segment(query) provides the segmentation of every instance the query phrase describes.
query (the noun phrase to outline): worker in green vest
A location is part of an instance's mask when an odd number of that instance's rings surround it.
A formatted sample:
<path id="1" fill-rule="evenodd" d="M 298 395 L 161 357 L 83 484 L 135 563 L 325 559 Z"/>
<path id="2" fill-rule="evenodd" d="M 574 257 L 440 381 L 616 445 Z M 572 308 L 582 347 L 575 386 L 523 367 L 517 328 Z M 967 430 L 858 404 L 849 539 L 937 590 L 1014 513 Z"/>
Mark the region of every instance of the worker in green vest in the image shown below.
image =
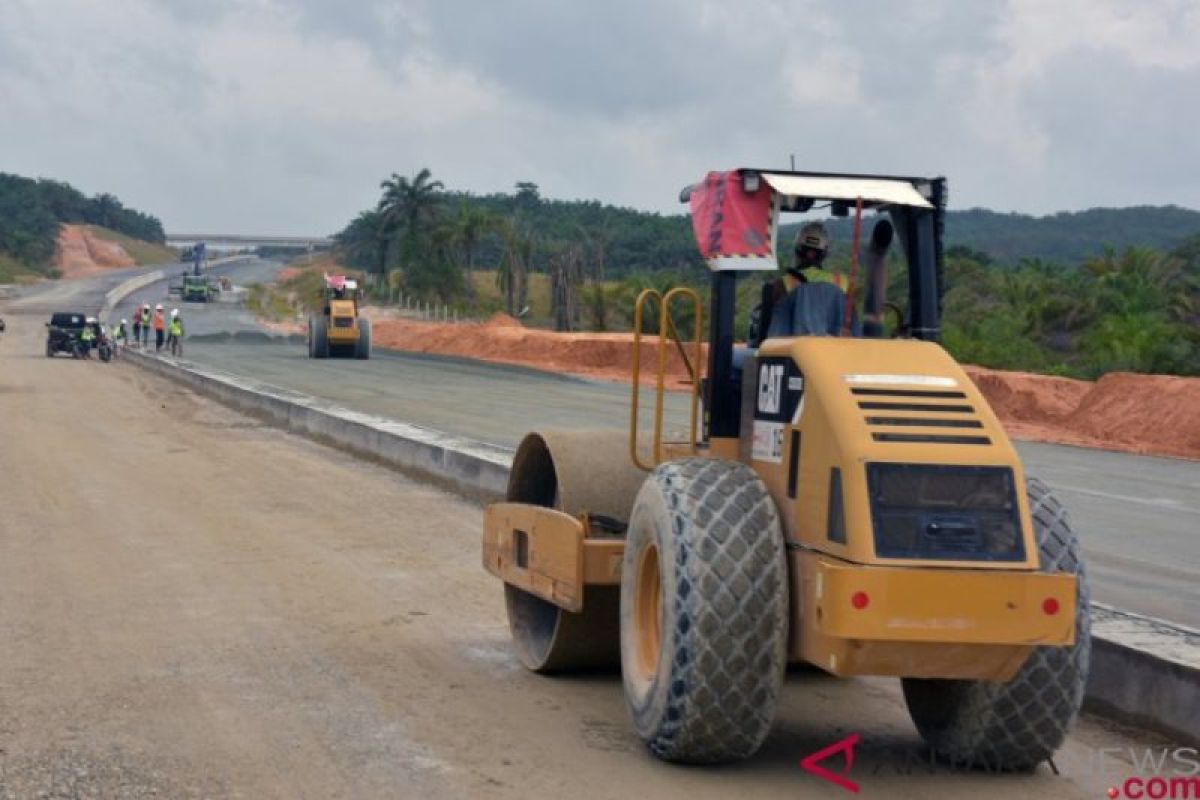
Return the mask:
<path id="1" fill-rule="evenodd" d="M 181 341 L 184 334 L 184 330 L 182 320 L 177 309 L 173 309 L 168 327 L 168 332 L 170 352 L 174 356 L 182 356 L 182 345 Z"/>
<path id="2" fill-rule="evenodd" d="M 82 357 L 86 358 L 90 358 L 91 350 L 95 341 L 94 320 L 89 317 L 80 331 L 78 337 L 82 345 Z"/>

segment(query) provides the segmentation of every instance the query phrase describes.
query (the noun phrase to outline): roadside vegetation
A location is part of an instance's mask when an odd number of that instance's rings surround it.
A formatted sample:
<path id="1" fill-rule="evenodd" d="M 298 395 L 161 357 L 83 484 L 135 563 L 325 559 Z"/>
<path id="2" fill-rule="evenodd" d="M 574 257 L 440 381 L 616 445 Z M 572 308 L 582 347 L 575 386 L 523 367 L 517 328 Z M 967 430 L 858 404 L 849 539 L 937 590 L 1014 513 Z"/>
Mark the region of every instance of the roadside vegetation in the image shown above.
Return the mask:
<path id="1" fill-rule="evenodd" d="M 0 172 L 0 281 L 14 280 L 23 277 L 52 277 L 52 266 L 59 229 L 62 224 L 74 223 L 100 226 L 112 232 L 111 236 L 122 236 L 158 245 L 165 243 L 165 236 L 161 223 L 157 218 L 126 207 L 112 194 L 100 194 L 89 198 L 66 183 L 47 179 L 32 179 Z M 111 237 L 100 232 L 102 239 Z"/>

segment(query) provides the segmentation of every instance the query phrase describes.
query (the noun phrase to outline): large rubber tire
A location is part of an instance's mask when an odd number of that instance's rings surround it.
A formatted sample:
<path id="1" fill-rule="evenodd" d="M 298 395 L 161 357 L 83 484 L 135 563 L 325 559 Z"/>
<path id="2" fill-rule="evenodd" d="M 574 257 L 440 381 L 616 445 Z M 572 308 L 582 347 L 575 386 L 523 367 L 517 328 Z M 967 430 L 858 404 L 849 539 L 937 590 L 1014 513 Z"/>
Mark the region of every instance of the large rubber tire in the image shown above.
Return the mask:
<path id="1" fill-rule="evenodd" d="M 309 354 L 311 358 L 321 359 L 328 358 L 330 349 L 326 319 L 322 316 L 312 316 L 309 322 Z"/>
<path id="2" fill-rule="evenodd" d="M 635 501 L 627 536 L 621 587 L 621 655 L 626 700 L 637 732 L 654 753 L 665 760 L 689 763 L 719 763 L 745 759 L 757 751 L 772 727 L 785 669 L 788 628 L 788 585 L 784 541 L 774 502 L 756 473 L 741 463 L 709 459 L 688 459 L 661 465 L 649 475 Z"/>
<path id="3" fill-rule="evenodd" d="M 1026 487 L 1040 554 L 1040 571 L 1073 573 L 1077 578 L 1075 644 L 1065 647 L 1037 646 L 1013 679 L 1004 683 L 990 681 L 905 679 L 902 686 L 910 714 L 923 738 L 934 752 L 952 763 L 998 770 L 1029 770 L 1051 757 L 1063 743 L 1082 703 L 1090 659 L 1089 586 L 1078 540 L 1071 528 L 1066 510 L 1042 481 L 1030 478 Z"/>
<path id="4" fill-rule="evenodd" d="M 361 317 L 358 319 L 359 331 L 359 337 L 355 347 L 354 357 L 361 360 L 366 360 L 370 358 L 371 352 L 371 327 L 370 320 Z"/>

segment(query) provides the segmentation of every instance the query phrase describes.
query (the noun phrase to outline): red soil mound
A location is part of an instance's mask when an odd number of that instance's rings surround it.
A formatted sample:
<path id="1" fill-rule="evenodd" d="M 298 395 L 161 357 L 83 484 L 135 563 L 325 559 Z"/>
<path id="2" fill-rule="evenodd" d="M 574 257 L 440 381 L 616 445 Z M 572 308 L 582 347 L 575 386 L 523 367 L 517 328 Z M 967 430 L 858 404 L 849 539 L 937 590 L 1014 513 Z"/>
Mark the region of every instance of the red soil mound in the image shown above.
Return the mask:
<path id="1" fill-rule="evenodd" d="M 107 269 L 133 266 L 137 263 L 119 244 L 101 239 L 93 235 L 84 225 L 63 225 L 60 230 L 54 264 L 64 278 L 77 278 L 92 275 Z"/>
<path id="2" fill-rule="evenodd" d="M 1012 436 L 1020 438 L 1142 453 L 1200 459 L 1200 379 L 1115 373 L 1092 382 L 967 366 L 967 370 Z M 633 336 L 625 333 L 560 333 L 524 328 L 519 321 L 499 313 L 485 323 L 451 324 L 376 317 L 374 335 L 376 345 L 404 350 L 437 353 L 515 364 L 609 380 L 629 381 L 634 355 Z M 686 389 L 686 371 L 677 350 L 670 348 L 667 369 L 669 389 Z M 644 337 L 641 349 L 642 383 L 651 384 L 657 338 Z"/>
<path id="3" fill-rule="evenodd" d="M 523 324 L 517 319 L 503 312 L 496 312 L 486 321 L 485 325 L 492 327 L 509 327 L 524 328 Z"/>
<path id="4" fill-rule="evenodd" d="M 377 346 L 420 352 L 437 353 L 530 366 L 546 370 L 626 382 L 631 374 L 634 355 L 633 335 L 624 333 L 559 333 L 523 327 L 520 322 L 505 314 L 495 314 L 486 323 L 452 324 L 375 317 L 372 339 Z M 676 389 L 685 388 L 687 372 L 677 351 L 673 349 L 669 353 L 667 374 L 669 386 Z M 652 383 L 652 372 L 655 362 L 657 337 L 644 337 L 641 348 L 644 383 Z"/>

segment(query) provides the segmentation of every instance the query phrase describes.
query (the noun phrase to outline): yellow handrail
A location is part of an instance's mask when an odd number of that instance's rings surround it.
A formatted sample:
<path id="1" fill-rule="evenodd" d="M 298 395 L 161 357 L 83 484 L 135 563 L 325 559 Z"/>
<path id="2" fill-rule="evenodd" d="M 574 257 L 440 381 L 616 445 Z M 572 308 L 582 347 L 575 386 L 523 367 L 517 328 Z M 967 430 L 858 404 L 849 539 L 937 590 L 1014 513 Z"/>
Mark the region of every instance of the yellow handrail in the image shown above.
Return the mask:
<path id="1" fill-rule="evenodd" d="M 699 294 L 689 287 L 676 287 L 663 294 L 654 289 L 645 289 L 637 298 L 634 311 L 634 342 L 630 429 L 630 457 L 637 467 L 648 471 L 662 461 L 662 428 L 668 341 L 673 342 L 677 348 L 691 381 L 691 405 L 689 443 L 695 452 L 699 415 L 700 372 L 703 362 L 703 308 Z M 657 356 L 655 412 L 652 449 L 653 463 L 648 464 L 641 459 L 637 448 L 638 438 L 642 327 L 646 303 L 657 300 L 659 312 L 659 333 L 657 345 Z M 681 296 L 690 301 L 693 307 L 695 336 L 693 357 L 689 358 L 670 312 L 672 301 Z"/>

